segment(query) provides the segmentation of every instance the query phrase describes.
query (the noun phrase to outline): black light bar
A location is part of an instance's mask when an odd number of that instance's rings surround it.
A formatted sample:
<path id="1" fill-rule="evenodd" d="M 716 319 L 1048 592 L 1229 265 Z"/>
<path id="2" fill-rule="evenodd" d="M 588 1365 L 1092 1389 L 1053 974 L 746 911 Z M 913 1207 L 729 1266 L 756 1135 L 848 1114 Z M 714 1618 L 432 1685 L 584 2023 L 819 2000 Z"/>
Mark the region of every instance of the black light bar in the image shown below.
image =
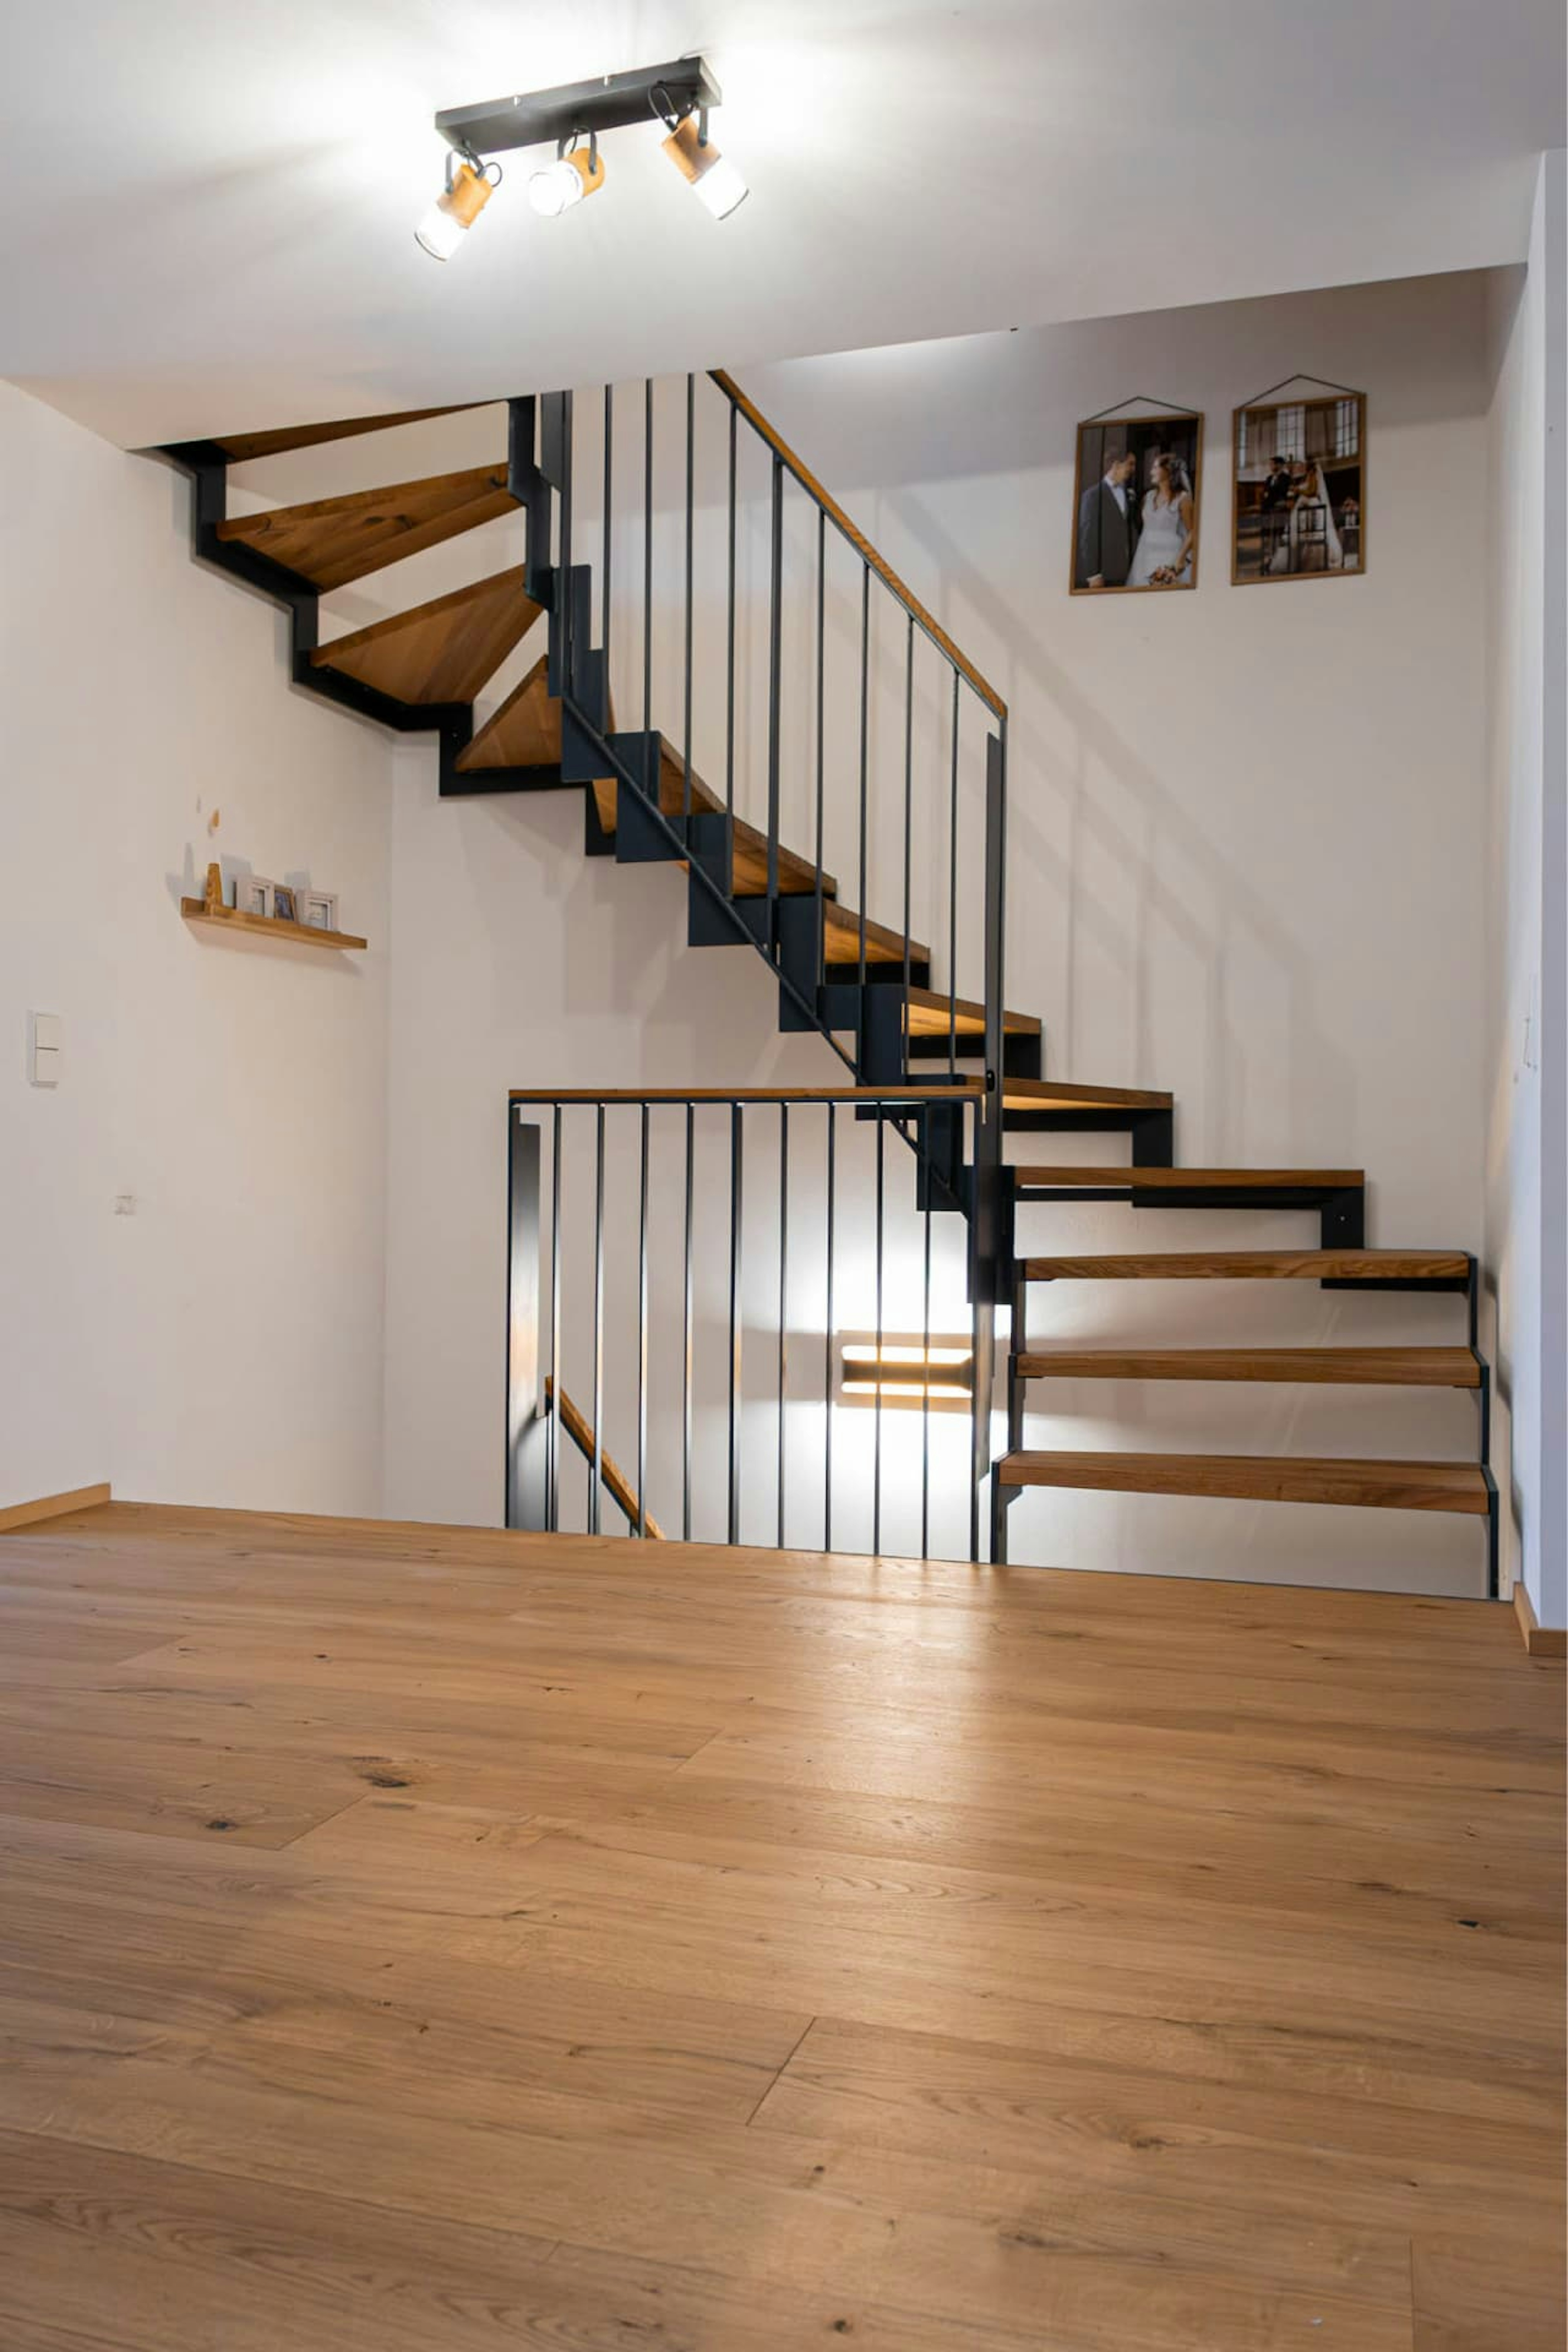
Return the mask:
<path id="1" fill-rule="evenodd" d="M 561 142 L 658 119 L 679 118 L 720 105 L 722 95 L 704 59 L 700 56 L 606 76 L 545 91 L 511 96 L 439 111 L 434 126 L 457 152 L 483 158 L 498 152 Z"/>

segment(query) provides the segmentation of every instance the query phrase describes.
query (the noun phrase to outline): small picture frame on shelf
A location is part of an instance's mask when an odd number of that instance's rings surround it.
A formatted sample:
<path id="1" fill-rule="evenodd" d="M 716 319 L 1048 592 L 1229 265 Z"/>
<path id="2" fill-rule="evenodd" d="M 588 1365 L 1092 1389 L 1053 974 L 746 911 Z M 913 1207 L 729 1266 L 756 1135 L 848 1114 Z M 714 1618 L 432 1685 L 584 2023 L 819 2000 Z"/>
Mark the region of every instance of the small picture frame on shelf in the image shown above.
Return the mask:
<path id="1" fill-rule="evenodd" d="M 234 904 L 236 911 L 268 919 L 274 916 L 278 886 L 269 879 L 252 875 L 243 875 L 236 877 Z"/>
<path id="2" fill-rule="evenodd" d="M 306 928 L 325 931 L 336 931 L 338 928 L 338 894 L 302 888 L 296 893 L 297 919 Z"/>
<path id="3" fill-rule="evenodd" d="M 296 894 L 290 886 L 271 885 L 272 904 L 269 911 L 275 920 L 293 922 L 298 921 Z"/>

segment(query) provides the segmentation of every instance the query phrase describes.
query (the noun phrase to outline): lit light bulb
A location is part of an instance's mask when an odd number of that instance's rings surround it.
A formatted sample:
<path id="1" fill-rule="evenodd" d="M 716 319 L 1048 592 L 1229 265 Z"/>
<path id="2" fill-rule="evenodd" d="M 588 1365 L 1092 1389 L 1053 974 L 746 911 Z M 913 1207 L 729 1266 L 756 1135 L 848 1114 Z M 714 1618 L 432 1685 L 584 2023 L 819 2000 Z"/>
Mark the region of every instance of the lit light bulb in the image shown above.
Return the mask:
<path id="1" fill-rule="evenodd" d="M 446 191 L 432 205 L 415 231 L 417 244 L 432 257 L 445 261 L 460 249 L 464 236 L 493 194 L 490 181 L 466 163 L 459 163 Z"/>
<path id="2" fill-rule="evenodd" d="M 591 142 L 587 149 L 578 147 L 559 157 L 555 163 L 531 174 L 528 184 L 528 199 L 533 210 L 543 217 L 556 217 L 603 186 L 606 169 L 598 154 L 596 142 Z"/>
<path id="3" fill-rule="evenodd" d="M 734 211 L 749 193 L 748 184 L 738 167 L 721 155 L 714 146 L 701 139 L 697 120 L 689 114 L 663 142 L 663 149 L 702 204 L 715 218 L 722 219 Z"/>

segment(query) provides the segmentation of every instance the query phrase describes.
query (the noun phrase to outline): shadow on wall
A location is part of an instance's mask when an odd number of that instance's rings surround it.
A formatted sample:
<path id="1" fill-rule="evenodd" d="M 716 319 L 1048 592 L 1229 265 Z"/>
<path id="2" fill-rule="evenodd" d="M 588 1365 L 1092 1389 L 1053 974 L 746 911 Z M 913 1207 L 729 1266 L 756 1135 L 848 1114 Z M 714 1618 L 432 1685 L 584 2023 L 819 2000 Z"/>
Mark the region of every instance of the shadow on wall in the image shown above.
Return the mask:
<path id="1" fill-rule="evenodd" d="M 1007 604 L 928 509 L 912 499 L 878 500 L 895 520 L 898 536 L 918 543 L 929 560 L 928 577 L 941 581 L 943 626 L 962 627 L 976 615 L 1004 654 L 999 685 L 1009 702 L 1008 865 L 1051 892 L 1063 940 L 1063 998 L 1050 1008 L 1048 1029 L 1075 1049 L 1079 932 L 1130 979 L 1135 992 L 1133 1052 L 1126 1074 L 1131 1082 L 1157 1083 L 1151 992 L 1160 964 L 1149 950 L 1149 933 L 1160 924 L 1203 974 L 1206 1016 L 1202 1067 L 1218 1074 L 1234 1068 L 1238 1045 L 1226 1016 L 1227 937 L 1243 930 L 1280 979 L 1282 1055 L 1327 1135 L 1354 1133 L 1356 1079 L 1352 1059 L 1325 1034 L 1314 1004 L 1321 948 L 1291 936 L 1239 865 L 1205 831 L 1037 638 L 1020 646 Z M 1070 730 L 1074 754 L 1065 764 L 1058 743 L 1017 711 L 1019 674 Z M 1134 900 L 1133 913 L 1113 908 L 1084 884 L 1083 867 L 1095 852 L 1112 866 Z M 1225 928 L 1216 938 L 1211 919 L 1177 894 L 1173 877 L 1199 877 L 1208 907 L 1223 909 Z M 1061 821 L 1052 835 L 1018 784 L 1026 776 L 1049 789 Z M 1139 814 L 1137 828 L 1118 818 L 1095 783 L 1096 773 L 1112 778 L 1119 798 Z M 1226 1097 L 1221 1106 L 1215 1150 L 1241 1128 L 1240 1103 Z"/>

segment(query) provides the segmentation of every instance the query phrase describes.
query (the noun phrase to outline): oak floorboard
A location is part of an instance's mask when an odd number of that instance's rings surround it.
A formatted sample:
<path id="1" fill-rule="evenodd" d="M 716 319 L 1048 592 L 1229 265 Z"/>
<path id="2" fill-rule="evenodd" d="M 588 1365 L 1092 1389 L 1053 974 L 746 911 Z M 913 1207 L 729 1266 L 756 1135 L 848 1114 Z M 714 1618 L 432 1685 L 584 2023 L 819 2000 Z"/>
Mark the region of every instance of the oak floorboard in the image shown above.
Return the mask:
<path id="1" fill-rule="evenodd" d="M 1563 1670 L 1526 1655 L 1509 1612 L 1477 1602 L 1073 1574 L 111 1504 L 0 1538 L 0 2345 L 28 2352 L 497 2352 L 515 2345 L 601 2352 L 801 2352 L 845 2339 L 880 2352 L 1535 2352 L 1562 2342 Z"/>

